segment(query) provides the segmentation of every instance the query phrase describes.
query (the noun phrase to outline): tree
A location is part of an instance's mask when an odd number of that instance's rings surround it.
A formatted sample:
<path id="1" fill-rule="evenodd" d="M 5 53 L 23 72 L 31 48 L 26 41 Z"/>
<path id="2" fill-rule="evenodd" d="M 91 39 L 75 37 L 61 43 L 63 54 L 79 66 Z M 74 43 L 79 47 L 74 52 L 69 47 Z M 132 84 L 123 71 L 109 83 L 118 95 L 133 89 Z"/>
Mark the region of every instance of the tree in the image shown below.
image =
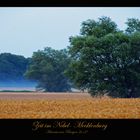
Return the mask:
<path id="1" fill-rule="evenodd" d="M 11 86 L 18 87 L 33 87 L 37 84 L 33 81 L 27 80 L 24 76 L 25 71 L 26 71 L 28 66 L 30 62 L 30 58 L 26 58 L 23 56 L 13 54 L 9 53 L 1 53 L 0 56 L 0 86 L 5 87 L 13 87 Z"/>
<path id="2" fill-rule="evenodd" d="M 133 18 L 129 18 L 126 23 L 128 27 L 127 26 L 126 33 L 131 34 L 135 32 L 140 32 L 140 20 L 138 19 Z"/>
<path id="3" fill-rule="evenodd" d="M 99 21 L 92 20 L 90 19 L 86 21 L 85 21 L 82 23 L 81 34 L 82 35 L 88 36 L 93 35 L 97 37 L 101 37 L 109 33 L 114 33 L 118 31 L 117 26 L 115 22 L 111 21 L 112 20 L 108 17 L 102 16 L 104 17 L 99 18 Z"/>
<path id="4" fill-rule="evenodd" d="M 70 78 L 80 89 L 84 89 L 88 90 L 91 95 L 103 94 L 107 94 L 113 97 L 128 97 L 126 98 L 135 97 L 140 97 L 140 32 L 133 32 L 133 34 L 128 34 L 121 31 L 117 29 L 117 27 L 115 23 L 111 21 L 111 19 L 103 17 L 104 18 L 99 18 L 98 22 L 92 20 L 88 20 L 82 24 L 81 35 L 79 36 L 71 37 L 70 40 L 69 52 L 72 60 L 68 70 L 67 74 Z M 104 28 L 104 34 L 102 31 Z"/>
<path id="5" fill-rule="evenodd" d="M 29 60 L 24 57 L 19 55 L 15 55 L 10 53 L 1 53 L 0 56 L 0 79 L 1 81 L 5 81 L 9 80 L 12 81 L 17 80 L 21 80 L 25 78 L 23 76 L 27 68 Z"/>
<path id="6" fill-rule="evenodd" d="M 38 83 L 38 84 L 37 88 L 42 89 L 49 92 L 59 92 L 70 91 L 71 87 L 68 79 L 64 74 L 65 69 L 66 69 L 70 62 L 66 49 L 62 50 L 55 50 L 49 47 L 47 47 L 43 50 L 38 50 L 38 51 L 33 53 L 32 60 L 31 64 L 30 64 L 28 69 L 25 75 L 28 79 L 36 80 Z"/>

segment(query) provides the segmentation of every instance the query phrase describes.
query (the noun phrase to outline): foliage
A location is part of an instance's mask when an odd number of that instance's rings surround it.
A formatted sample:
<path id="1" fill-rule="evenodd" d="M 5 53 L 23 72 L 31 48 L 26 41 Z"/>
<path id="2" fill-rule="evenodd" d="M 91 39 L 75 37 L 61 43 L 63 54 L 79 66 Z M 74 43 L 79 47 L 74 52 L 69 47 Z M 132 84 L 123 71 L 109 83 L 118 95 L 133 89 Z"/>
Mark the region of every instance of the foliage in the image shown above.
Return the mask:
<path id="1" fill-rule="evenodd" d="M 99 18 L 99 21 L 97 21 L 89 19 L 90 20 L 85 21 L 82 23 L 81 34 L 82 35 L 88 36 L 93 35 L 97 37 L 101 37 L 109 33 L 113 33 L 117 32 L 118 28 L 117 30 L 117 26 L 115 22 L 111 21 L 112 20 L 108 17 L 102 16 L 104 17 Z"/>
<path id="2" fill-rule="evenodd" d="M 129 18 L 126 23 L 128 27 L 127 26 L 126 33 L 131 34 L 138 31 L 139 33 L 140 31 L 140 23 L 139 19 L 131 18 Z"/>
<path id="3" fill-rule="evenodd" d="M 132 19 L 128 19 L 127 26 L 128 24 L 127 30 L 126 28 L 127 34 L 122 31 L 118 30 L 116 25 L 111 19 L 106 17 L 103 17 L 98 19 L 100 20 L 97 22 L 93 20 L 88 20 L 82 23 L 81 34 L 80 36 L 71 37 L 70 40 L 69 52 L 72 60 L 68 70 L 67 74 L 74 82 L 79 88 L 83 90 L 85 89 L 89 91 L 92 95 L 103 94 L 107 94 L 114 97 L 140 97 L 140 38 L 139 25 L 140 21 Z M 131 26 L 133 21 L 135 26 Z"/>
<path id="4" fill-rule="evenodd" d="M 1 53 L 0 56 L 0 81 L 4 82 L 5 81 L 23 80 L 24 79 L 23 75 L 25 72 L 27 68 L 29 61 L 29 59 L 27 59 L 24 57 L 19 55 L 15 55 L 10 53 Z"/>
<path id="5" fill-rule="evenodd" d="M 35 80 L 38 82 L 38 86 L 37 87 L 38 89 L 42 89 L 49 92 L 58 92 L 69 91 L 70 89 L 70 84 L 67 77 L 64 74 L 65 69 L 66 69 L 70 62 L 67 52 L 64 48 L 64 50 L 55 50 L 49 47 L 47 47 L 43 50 L 38 50 L 38 51 L 33 53 L 32 59 L 28 69 L 25 75 L 27 78 Z"/>

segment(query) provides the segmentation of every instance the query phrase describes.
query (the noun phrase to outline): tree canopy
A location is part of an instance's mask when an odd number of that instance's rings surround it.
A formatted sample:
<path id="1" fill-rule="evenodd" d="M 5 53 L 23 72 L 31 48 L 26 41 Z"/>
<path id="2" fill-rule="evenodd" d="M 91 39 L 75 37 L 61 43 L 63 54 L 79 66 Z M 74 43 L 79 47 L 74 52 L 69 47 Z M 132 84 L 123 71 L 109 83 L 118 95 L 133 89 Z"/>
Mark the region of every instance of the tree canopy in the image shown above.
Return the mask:
<path id="1" fill-rule="evenodd" d="M 139 19 L 131 18 L 129 18 L 126 23 L 127 25 L 126 33 L 131 34 L 136 32 L 140 32 L 140 23 Z"/>
<path id="2" fill-rule="evenodd" d="M 38 83 L 37 89 L 42 89 L 49 92 L 59 92 L 70 91 L 71 87 L 68 79 L 64 74 L 65 70 L 68 66 L 70 62 L 67 52 L 64 48 L 64 50 L 55 50 L 49 47 L 44 48 L 44 50 L 39 50 L 36 52 L 34 52 L 32 58 L 31 63 L 25 75 L 28 79 L 32 79 L 37 81 Z"/>
<path id="3" fill-rule="evenodd" d="M 130 19 L 126 22 L 127 26 L 126 32 L 117 29 L 117 25 L 110 18 L 106 17 L 101 17 L 98 21 L 90 20 L 85 21 L 82 23 L 81 32 L 79 36 L 70 37 L 70 42 L 69 51 L 72 60 L 70 65 L 67 71 L 67 74 L 74 83 L 81 89 L 85 89 L 89 91 L 91 95 L 103 94 L 107 94 L 114 97 L 128 97 L 126 98 L 135 97 L 140 97 L 140 29 L 140 21 L 137 19 Z"/>
<path id="4" fill-rule="evenodd" d="M 15 55 L 10 53 L 1 53 L 0 56 L 0 81 L 15 80 L 20 80 L 24 79 L 24 76 L 23 76 L 28 66 L 29 62 L 29 58 L 27 59 L 24 57 L 19 55 Z"/>
<path id="5" fill-rule="evenodd" d="M 112 20 L 108 17 L 102 16 L 104 17 L 99 18 L 99 20 L 97 21 L 89 19 L 86 21 L 82 22 L 82 27 L 80 31 L 81 31 L 81 35 L 89 36 L 93 35 L 91 36 L 101 37 L 109 33 L 114 33 L 118 31 L 117 26 L 117 24 L 115 22 L 111 21 Z"/>
<path id="6" fill-rule="evenodd" d="M 24 73 L 25 73 L 30 63 L 31 58 L 25 58 L 24 56 L 12 54 L 10 53 L 1 53 L 0 56 L 0 87 L 17 87 L 15 88 L 20 87 L 34 87 L 36 85 L 35 81 L 28 80 L 24 77 Z"/>

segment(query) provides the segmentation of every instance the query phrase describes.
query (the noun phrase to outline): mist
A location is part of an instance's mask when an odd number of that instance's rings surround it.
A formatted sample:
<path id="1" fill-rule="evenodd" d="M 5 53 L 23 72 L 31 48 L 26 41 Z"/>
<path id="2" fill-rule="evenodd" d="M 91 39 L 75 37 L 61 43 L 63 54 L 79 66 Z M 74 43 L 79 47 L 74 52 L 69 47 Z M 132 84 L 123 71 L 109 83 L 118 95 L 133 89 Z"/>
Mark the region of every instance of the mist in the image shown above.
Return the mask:
<path id="1" fill-rule="evenodd" d="M 29 90 L 34 91 L 36 89 L 37 83 L 35 81 L 25 80 L 17 80 L 15 81 L 9 80 L 5 81 L 0 81 L 0 91 L 5 90 Z"/>

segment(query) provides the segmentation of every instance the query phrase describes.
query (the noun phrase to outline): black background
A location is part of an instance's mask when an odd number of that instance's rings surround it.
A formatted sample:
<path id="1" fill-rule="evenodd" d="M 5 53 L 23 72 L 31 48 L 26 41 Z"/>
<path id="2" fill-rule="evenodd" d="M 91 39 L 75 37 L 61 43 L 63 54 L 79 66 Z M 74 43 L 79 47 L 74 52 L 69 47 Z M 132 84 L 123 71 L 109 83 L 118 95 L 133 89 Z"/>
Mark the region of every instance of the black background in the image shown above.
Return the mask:
<path id="1" fill-rule="evenodd" d="M 64 138 L 64 139 L 68 138 L 77 139 L 85 138 L 86 139 L 91 138 L 93 139 L 103 137 L 101 138 L 106 138 L 110 137 L 113 139 L 119 138 L 120 139 L 124 137 L 125 137 L 125 139 L 129 138 L 133 138 L 134 139 L 139 138 L 140 132 L 139 134 L 140 128 L 140 119 L 0 119 L 0 136 L 4 138 L 8 137 L 12 138 L 14 137 L 19 138 L 19 139 L 32 137 L 33 138 L 55 138 L 60 139 Z M 33 129 L 33 123 L 37 121 L 42 122 L 42 123 L 46 124 L 52 124 L 57 121 L 61 122 L 64 121 L 69 122 L 71 123 L 71 127 L 67 128 L 61 128 L 59 127 L 55 128 L 51 128 L 51 132 L 52 131 L 59 131 L 57 132 L 68 130 L 66 129 L 70 129 L 73 131 L 87 131 L 87 133 L 80 133 L 82 134 L 76 133 L 78 134 L 65 133 L 61 134 L 57 133 L 56 134 L 50 133 L 50 134 L 45 132 L 50 128 L 41 128 L 35 131 Z M 87 123 L 90 122 L 94 122 L 94 124 L 98 123 L 103 124 L 107 124 L 107 128 L 105 130 L 98 128 L 74 128 L 74 125 L 76 121 L 86 121 Z"/>
<path id="2" fill-rule="evenodd" d="M 61 7 L 71 7 L 69 6 L 76 7 L 88 7 L 86 6 L 90 7 L 95 6 L 101 7 L 100 6 L 106 7 L 115 6 L 115 7 L 117 6 L 121 7 L 123 6 L 127 7 L 125 6 L 133 7 L 131 6 L 138 7 L 139 5 L 139 0 L 1 0 L 0 2 L 0 6 L 9 6 L 7 7 L 12 6 L 16 7 L 23 6 L 21 7 L 25 6 L 28 7 L 32 6 L 37 7 L 43 6 L 44 8 L 44 6 Z"/>

